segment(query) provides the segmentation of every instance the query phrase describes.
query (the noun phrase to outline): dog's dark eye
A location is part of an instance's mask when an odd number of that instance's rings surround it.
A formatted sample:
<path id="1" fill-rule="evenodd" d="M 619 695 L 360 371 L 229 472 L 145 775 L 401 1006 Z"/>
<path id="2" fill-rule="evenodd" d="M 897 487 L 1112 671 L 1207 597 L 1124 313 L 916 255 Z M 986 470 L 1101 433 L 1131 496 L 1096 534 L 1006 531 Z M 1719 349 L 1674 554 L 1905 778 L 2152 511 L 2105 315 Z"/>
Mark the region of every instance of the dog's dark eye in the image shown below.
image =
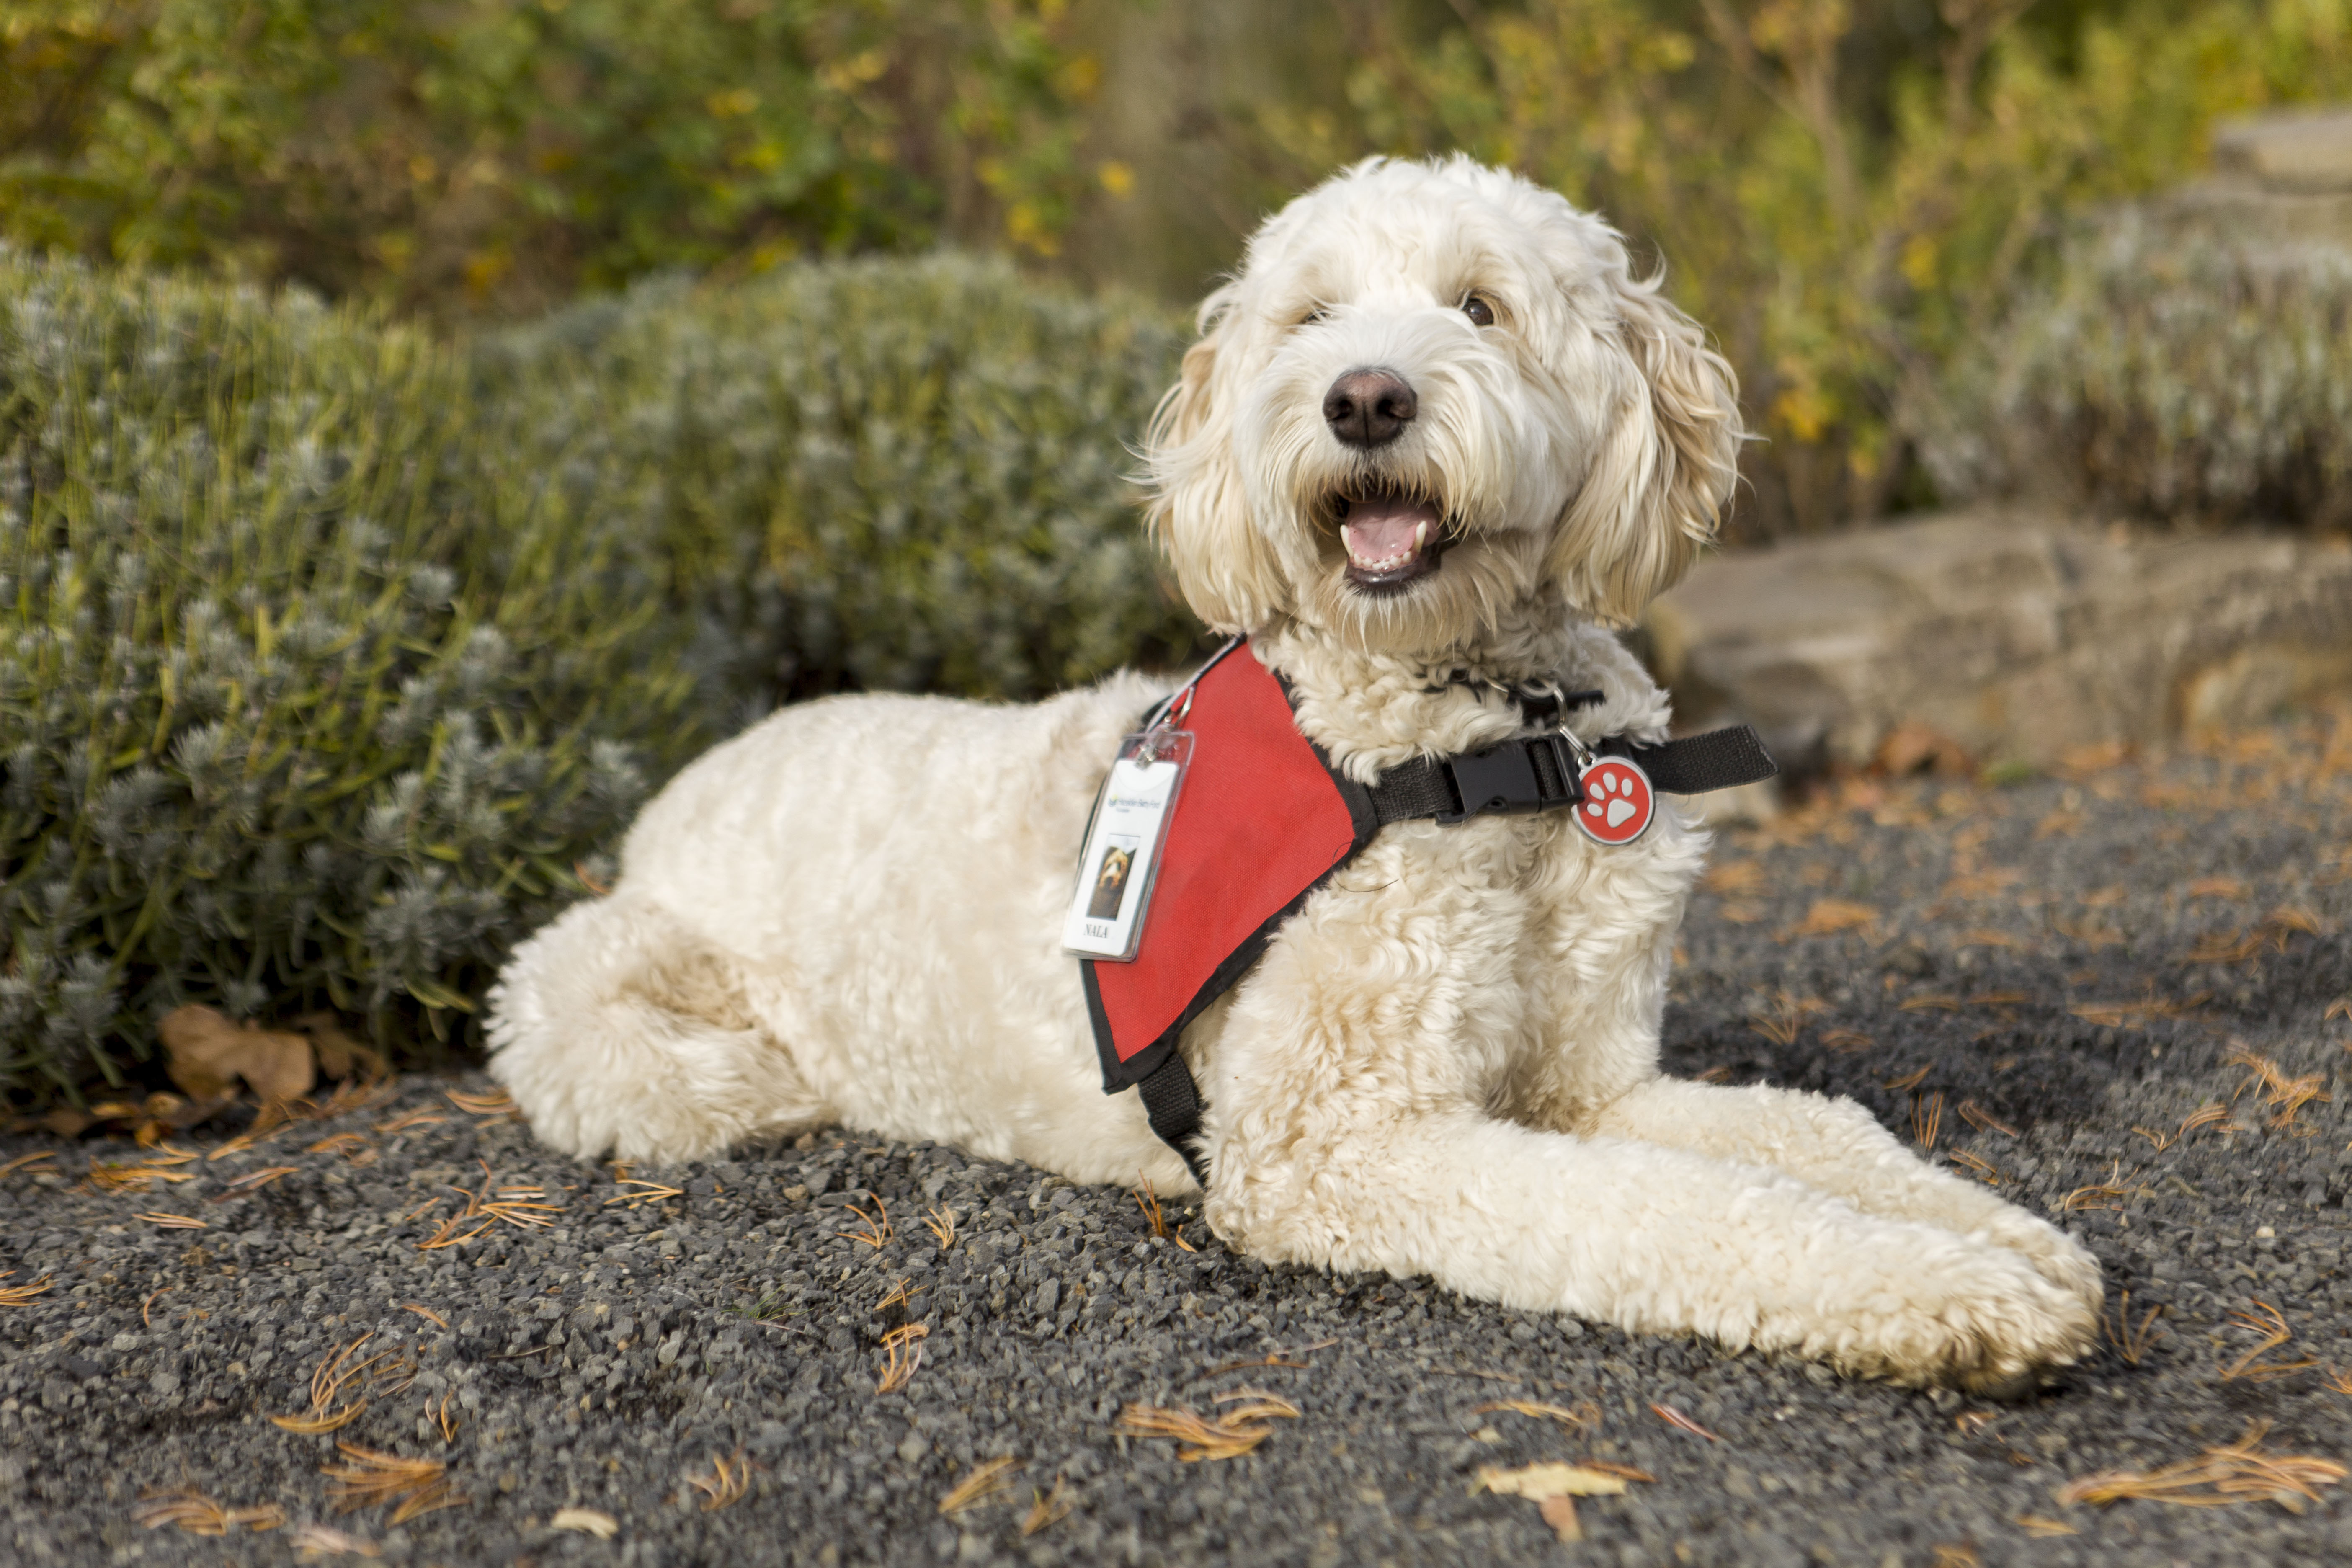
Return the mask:
<path id="1" fill-rule="evenodd" d="M 1481 328 L 1494 325 L 1496 319 L 1495 311 L 1490 302 L 1482 296 L 1472 294 L 1466 298 L 1462 306 L 1463 310 L 1474 325 Z"/>
<path id="2" fill-rule="evenodd" d="M 1297 324 L 1301 326 L 1315 324 L 1322 321 L 1328 318 L 1328 312 L 1327 309 L 1319 306 L 1307 311 L 1299 321 Z"/>

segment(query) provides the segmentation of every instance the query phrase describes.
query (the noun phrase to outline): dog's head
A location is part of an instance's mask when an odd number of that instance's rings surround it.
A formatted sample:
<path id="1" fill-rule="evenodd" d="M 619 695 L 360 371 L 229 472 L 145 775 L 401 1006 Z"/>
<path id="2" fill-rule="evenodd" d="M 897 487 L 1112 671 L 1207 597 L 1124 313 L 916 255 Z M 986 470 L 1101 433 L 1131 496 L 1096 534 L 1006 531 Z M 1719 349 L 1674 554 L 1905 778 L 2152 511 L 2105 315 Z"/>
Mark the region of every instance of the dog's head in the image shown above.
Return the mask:
<path id="1" fill-rule="evenodd" d="M 1253 237 L 1238 276 L 1202 305 L 1201 333 L 1155 420 L 1148 447 L 1151 523 L 1194 610 L 1221 631 L 1257 630 L 1286 616 L 1376 652 L 1440 652 L 1476 645 L 1526 611 L 1553 603 L 1606 623 L 1622 623 L 1685 571 L 1731 492 L 1740 435 L 1733 373 L 1691 321 L 1632 273 L 1623 240 L 1605 223 L 1516 175 L 1460 158 L 1431 163 L 1368 160 L 1292 202 Z"/>

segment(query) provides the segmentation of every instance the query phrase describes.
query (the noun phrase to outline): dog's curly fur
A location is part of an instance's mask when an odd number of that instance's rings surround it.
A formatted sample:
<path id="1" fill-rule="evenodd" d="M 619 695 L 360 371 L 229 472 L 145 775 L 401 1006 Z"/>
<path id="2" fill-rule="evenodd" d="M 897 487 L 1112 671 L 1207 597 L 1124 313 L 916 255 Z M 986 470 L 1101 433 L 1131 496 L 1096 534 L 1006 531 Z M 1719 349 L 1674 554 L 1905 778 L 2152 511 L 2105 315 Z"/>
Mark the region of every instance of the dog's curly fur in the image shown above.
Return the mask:
<path id="1" fill-rule="evenodd" d="M 1671 799 L 1635 846 L 1598 847 L 1556 815 L 1393 825 L 1280 930 L 1258 964 L 1181 1043 L 1207 1100 L 1208 1221 L 1235 1247 L 1306 1264 L 1422 1274 L 1486 1300 L 1823 1357 L 1853 1373 L 2014 1393 L 2092 1344 L 2101 1283 L 2092 1258 L 2051 1225 L 1914 1157 L 1853 1101 L 1662 1078 L 1656 1050 L 1672 941 L 1707 838 Z M 1301 196 L 1260 229 L 1235 279 L 1215 292 L 1150 438 L 1150 522 L 1192 607 L 1292 682 L 1299 724 L 1351 777 L 1369 782 L 1404 757 L 1472 750 L 1517 731 L 1518 712 L 1455 673 L 1604 691 L 1576 721 L 1585 735 L 1664 736 L 1667 700 L 1609 632 L 1686 568 L 1730 494 L 1740 433 L 1731 372 L 1601 220 L 1510 174 L 1469 163 L 1371 161 Z M 633 829 L 615 891 L 573 909 L 517 951 L 493 997 L 493 1067 L 545 1141 L 579 1154 L 673 1161 L 837 1120 L 892 1138 L 942 1140 L 1087 1181 L 1192 1185 L 1131 1095 L 1104 1099 L 1075 963 L 1057 946 L 1087 810 L 1121 736 L 1168 685 L 1129 674 L 1031 708 L 876 696 L 801 705 L 718 748 L 672 783 Z M 1394 588 L 1363 582 L 1339 530 L 1351 498 L 1373 492 L 1424 499 L 1440 522 L 1436 567 Z M 1376 366 L 1412 386 L 1419 409 L 1387 445 L 1343 443 L 1323 404 L 1337 377 Z"/>

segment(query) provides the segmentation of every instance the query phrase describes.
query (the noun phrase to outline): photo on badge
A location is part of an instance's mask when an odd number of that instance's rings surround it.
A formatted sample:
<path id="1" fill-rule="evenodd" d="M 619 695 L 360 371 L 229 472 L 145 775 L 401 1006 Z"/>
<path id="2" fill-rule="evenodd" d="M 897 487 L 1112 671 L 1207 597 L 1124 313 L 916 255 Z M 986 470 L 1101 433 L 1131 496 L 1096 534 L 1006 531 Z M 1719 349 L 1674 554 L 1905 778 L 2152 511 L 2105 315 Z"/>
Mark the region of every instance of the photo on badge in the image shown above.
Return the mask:
<path id="1" fill-rule="evenodd" d="M 1128 837 L 1112 838 L 1104 849 L 1093 885 L 1093 892 L 1087 910 L 1087 918 L 1094 920 L 1117 920 L 1126 893 L 1139 838 Z"/>

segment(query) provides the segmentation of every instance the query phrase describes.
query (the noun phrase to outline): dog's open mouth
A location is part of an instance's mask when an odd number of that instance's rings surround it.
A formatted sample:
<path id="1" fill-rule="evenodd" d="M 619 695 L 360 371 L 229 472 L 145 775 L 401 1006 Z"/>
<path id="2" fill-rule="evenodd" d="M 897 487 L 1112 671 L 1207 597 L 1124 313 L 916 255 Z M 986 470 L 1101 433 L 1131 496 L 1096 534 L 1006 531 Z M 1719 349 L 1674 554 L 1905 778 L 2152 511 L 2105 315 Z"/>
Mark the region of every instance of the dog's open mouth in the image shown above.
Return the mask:
<path id="1" fill-rule="evenodd" d="M 1376 592 L 1392 592 L 1437 570 L 1444 552 L 1452 541 L 1438 504 L 1427 498 L 1401 490 L 1368 489 L 1356 494 L 1342 494 L 1335 500 L 1340 540 L 1347 555 L 1347 577 L 1357 587 Z"/>

